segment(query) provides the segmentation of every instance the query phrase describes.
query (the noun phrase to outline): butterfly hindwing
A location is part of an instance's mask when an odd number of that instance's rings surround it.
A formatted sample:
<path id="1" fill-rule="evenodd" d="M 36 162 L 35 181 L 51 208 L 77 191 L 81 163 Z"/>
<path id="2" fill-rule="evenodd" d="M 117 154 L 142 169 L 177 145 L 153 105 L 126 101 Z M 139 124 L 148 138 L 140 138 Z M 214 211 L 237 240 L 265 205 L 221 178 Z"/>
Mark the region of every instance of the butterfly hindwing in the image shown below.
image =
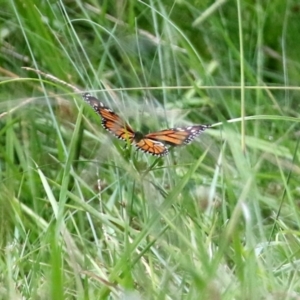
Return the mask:
<path id="1" fill-rule="evenodd" d="M 155 156 L 163 156 L 168 154 L 168 150 L 166 146 L 162 143 L 148 138 L 142 138 L 141 140 L 137 141 L 134 142 L 135 146 L 140 150 L 146 153 L 148 153 Z"/>

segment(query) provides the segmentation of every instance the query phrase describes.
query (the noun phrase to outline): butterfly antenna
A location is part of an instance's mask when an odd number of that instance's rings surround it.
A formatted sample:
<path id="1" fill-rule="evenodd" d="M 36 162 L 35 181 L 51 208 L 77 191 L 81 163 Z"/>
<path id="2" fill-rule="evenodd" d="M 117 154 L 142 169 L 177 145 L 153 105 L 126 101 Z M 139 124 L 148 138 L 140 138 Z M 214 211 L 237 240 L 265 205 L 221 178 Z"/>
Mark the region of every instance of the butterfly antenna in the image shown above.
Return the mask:
<path id="1" fill-rule="evenodd" d="M 83 91 L 72 85 L 50 74 L 45 73 L 37 69 L 35 69 L 28 67 L 21 67 L 26 70 L 32 71 L 45 77 L 46 78 L 58 83 L 59 83 L 72 89 L 74 92 L 83 94 Z"/>

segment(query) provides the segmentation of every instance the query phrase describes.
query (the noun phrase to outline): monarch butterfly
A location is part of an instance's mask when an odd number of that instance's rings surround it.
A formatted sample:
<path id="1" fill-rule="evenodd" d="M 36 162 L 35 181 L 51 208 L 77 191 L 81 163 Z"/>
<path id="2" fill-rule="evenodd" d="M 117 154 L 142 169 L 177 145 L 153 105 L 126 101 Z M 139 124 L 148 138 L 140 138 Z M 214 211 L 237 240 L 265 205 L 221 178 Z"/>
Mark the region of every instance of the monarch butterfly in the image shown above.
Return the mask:
<path id="1" fill-rule="evenodd" d="M 134 130 L 114 112 L 97 99 L 88 93 L 84 93 L 83 96 L 84 101 L 88 103 L 102 118 L 102 126 L 108 131 L 118 138 L 129 142 L 134 145 L 140 150 L 155 156 L 163 156 L 168 154 L 168 149 L 165 145 L 176 146 L 188 144 L 194 140 L 197 136 L 211 126 L 209 125 L 197 125 L 167 129 L 160 131 L 144 135 L 143 133 Z"/>

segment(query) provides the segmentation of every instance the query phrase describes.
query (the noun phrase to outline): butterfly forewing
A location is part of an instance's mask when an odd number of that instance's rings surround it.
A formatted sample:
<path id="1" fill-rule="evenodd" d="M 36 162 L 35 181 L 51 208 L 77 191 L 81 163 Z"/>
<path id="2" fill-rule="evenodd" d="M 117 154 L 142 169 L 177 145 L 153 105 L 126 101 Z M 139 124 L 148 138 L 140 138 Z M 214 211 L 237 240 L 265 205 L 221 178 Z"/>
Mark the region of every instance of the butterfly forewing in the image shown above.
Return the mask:
<path id="1" fill-rule="evenodd" d="M 100 108 L 101 107 L 105 107 L 105 105 L 100 101 L 96 98 L 92 96 L 92 95 L 88 93 L 84 93 L 82 96 L 85 102 L 89 104 L 92 108 L 93 107 L 97 113 Z"/>
<path id="2" fill-rule="evenodd" d="M 150 139 L 154 139 L 154 140 L 163 142 L 172 146 L 176 146 L 190 143 L 193 140 L 200 134 L 205 130 L 211 126 L 208 125 L 194 125 L 194 126 L 174 128 L 164 130 L 157 132 L 147 134 L 145 137 Z"/>
<path id="3" fill-rule="evenodd" d="M 132 128 L 115 113 L 96 98 L 87 93 L 83 95 L 83 97 L 86 102 L 93 107 L 96 112 L 97 113 L 101 116 L 102 120 L 102 126 L 107 130 L 120 139 L 133 141 L 132 140 L 134 137 L 134 132 Z"/>
<path id="4" fill-rule="evenodd" d="M 126 140 L 130 140 L 132 143 L 132 141 L 134 137 L 134 132 L 131 127 L 112 111 L 110 109 L 104 108 L 106 109 L 102 109 L 99 113 L 101 115 L 102 119 L 102 126 L 117 137 L 126 141 Z"/>

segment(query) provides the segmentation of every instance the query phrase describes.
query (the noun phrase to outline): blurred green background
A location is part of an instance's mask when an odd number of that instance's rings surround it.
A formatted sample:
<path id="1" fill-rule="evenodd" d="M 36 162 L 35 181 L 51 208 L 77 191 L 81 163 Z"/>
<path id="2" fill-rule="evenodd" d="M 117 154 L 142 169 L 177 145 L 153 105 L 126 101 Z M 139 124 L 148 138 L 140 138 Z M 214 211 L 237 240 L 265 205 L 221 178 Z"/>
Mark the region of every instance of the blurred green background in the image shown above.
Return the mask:
<path id="1" fill-rule="evenodd" d="M 1 84 L 0 95 L 0 299 L 300 299 L 300 290 L 298 264 L 299 255 L 300 197 L 299 139 L 300 5 L 296 0 L 253 1 L 249 0 L 225 1 L 168 0 L 146 1 L 129 0 L 107 1 L 0 1 L 0 34 L 1 40 L 0 63 Z M 21 68 L 25 66 L 41 70 L 94 95 L 138 130 L 148 133 L 166 128 L 196 124 L 211 124 L 213 128 L 206 131 L 190 145 L 171 149 L 168 157 L 158 158 L 136 151 L 104 130 L 99 116 L 70 88 Z"/>

